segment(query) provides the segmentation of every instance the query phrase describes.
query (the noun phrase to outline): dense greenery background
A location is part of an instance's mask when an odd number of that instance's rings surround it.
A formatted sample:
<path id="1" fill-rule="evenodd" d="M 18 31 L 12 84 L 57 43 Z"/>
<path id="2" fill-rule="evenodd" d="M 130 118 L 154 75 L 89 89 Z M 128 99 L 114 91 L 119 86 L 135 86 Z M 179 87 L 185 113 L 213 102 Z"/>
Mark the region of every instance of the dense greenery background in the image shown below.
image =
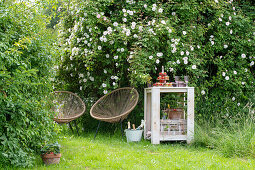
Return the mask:
<path id="1" fill-rule="evenodd" d="M 11 1 L 0 1 L 0 143 L 0 162 L 2 165 L 23 166 L 31 166 L 33 162 L 35 153 L 38 154 L 42 144 L 51 140 L 55 137 L 54 126 L 51 114 L 48 110 L 47 97 L 52 90 L 52 85 L 50 79 L 52 75 L 52 66 L 54 62 L 54 49 L 50 48 L 53 42 L 51 31 L 46 29 L 47 18 L 35 7 L 28 6 L 24 3 L 18 3 L 16 4 Z"/>
<path id="2" fill-rule="evenodd" d="M 43 143 L 56 139 L 56 127 L 52 120 L 52 116 L 48 109 L 48 103 L 47 98 L 52 90 L 68 90 L 76 93 L 84 99 L 87 109 L 86 113 L 80 120 L 79 126 L 86 131 L 93 130 L 96 126 L 97 122 L 90 117 L 89 110 L 92 104 L 101 96 L 119 87 L 132 86 L 138 89 L 140 96 L 138 105 L 128 118 L 138 124 L 143 117 L 143 89 L 149 81 L 154 82 L 163 65 L 172 81 L 175 75 L 188 75 L 190 79 L 190 86 L 196 87 L 196 122 L 200 125 L 196 127 L 196 145 L 222 149 L 227 156 L 247 156 L 254 155 L 255 140 L 254 133 L 254 86 L 255 70 L 254 42 L 255 38 L 254 19 L 254 1 L 190 0 L 179 0 L 159 1 L 153 0 L 137 1 L 97 0 L 93 1 L 67 0 L 60 1 L 54 0 L 37 1 L 33 4 L 24 2 L 18 3 L 8 0 L 0 0 L 0 143 L 0 163 L 15 166 L 31 166 L 35 155 Z M 104 130 L 108 131 L 112 128 L 108 126 Z"/>
<path id="3" fill-rule="evenodd" d="M 58 42 L 61 49 L 61 62 L 58 72 L 59 86 L 76 92 L 93 103 L 98 98 L 116 88 L 126 86 L 134 86 L 139 90 L 141 98 L 139 105 L 133 116 L 136 120 L 142 118 L 143 89 L 148 81 L 154 82 L 163 65 L 172 81 L 175 75 L 188 75 L 190 79 L 190 86 L 196 87 L 196 118 L 201 119 L 214 120 L 228 118 L 238 115 L 254 95 L 254 23 L 250 15 L 246 15 L 239 6 L 231 1 L 199 1 L 195 0 L 189 1 L 131 1 L 121 1 L 99 0 L 97 1 L 79 1 L 67 5 L 67 10 L 59 25 L 59 37 Z M 84 126 L 92 127 L 90 119 L 86 117 Z"/>

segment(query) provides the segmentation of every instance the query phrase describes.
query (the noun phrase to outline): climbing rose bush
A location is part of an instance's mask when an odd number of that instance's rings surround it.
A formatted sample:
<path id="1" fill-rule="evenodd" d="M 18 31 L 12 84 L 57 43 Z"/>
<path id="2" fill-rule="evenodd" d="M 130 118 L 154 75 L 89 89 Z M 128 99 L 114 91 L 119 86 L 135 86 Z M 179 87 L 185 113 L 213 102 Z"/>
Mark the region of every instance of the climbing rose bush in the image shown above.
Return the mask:
<path id="1" fill-rule="evenodd" d="M 254 52 L 254 26 L 252 20 L 243 14 L 241 10 L 230 1 L 213 0 L 205 1 L 186 0 L 160 1 L 138 1 L 128 0 L 124 1 L 106 0 L 99 0 L 74 3 L 67 7 L 66 15 L 59 24 L 59 36 L 58 43 L 62 51 L 61 58 L 61 64 L 58 69 L 59 76 L 58 81 L 61 87 L 66 83 L 68 88 L 86 97 L 98 97 L 108 93 L 113 89 L 125 86 L 132 86 L 142 89 L 151 79 L 154 83 L 163 65 L 172 82 L 175 75 L 186 75 L 190 77 L 189 86 L 196 86 L 196 109 L 198 117 L 212 118 L 216 116 L 227 117 L 237 114 L 254 93 L 254 63 L 255 59 Z M 140 94 L 144 93 L 141 89 Z"/>

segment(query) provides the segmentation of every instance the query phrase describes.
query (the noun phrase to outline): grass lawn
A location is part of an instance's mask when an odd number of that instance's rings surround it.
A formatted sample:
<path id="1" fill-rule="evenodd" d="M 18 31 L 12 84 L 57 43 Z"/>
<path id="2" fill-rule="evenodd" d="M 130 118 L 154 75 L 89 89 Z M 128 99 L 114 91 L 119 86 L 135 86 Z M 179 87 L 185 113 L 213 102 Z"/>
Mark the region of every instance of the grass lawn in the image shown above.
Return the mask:
<path id="1" fill-rule="evenodd" d="M 44 166 L 39 156 L 38 155 L 37 163 L 33 169 L 255 169 L 255 159 L 227 158 L 224 157 L 215 151 L 203 148 L 196 148 L 185 144 L 177 143 L 165 143 L 158 145 L 153 145 L 148 141 L 142 141 L 138 143 L 128 143 L 124 140 L 123 142 L 120 136 L 116 135 L 114 136 L 110 136 L 106 134 L 99 134 L 95 140 L 93 140 L 93 134 L 88 134 L 80 137 L 74 136 L 65 136 L 58 142 L 62 145 L 61 151 L 62 155 L 61 160 L 59 165 Z"/>

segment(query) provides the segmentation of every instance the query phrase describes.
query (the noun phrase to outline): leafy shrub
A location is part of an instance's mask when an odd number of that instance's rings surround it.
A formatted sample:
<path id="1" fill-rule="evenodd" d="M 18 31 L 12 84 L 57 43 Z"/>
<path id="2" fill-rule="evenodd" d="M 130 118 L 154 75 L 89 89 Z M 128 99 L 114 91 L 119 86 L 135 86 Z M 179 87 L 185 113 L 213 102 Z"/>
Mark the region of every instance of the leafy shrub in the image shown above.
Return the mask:
<path id="1" fill-rule="evenodd" d="M 156 1 L 139 1 L 129 0 L 125 1 L 103 0 L 96 0 L 66 4 L 66 13 L 59 25 L 59 45 L 62 50 L 58 81 L 60 88 L 65 87 L 80 94 L 89 102 L 93 103 L 97 98 L 118 87 L 131 86 L 138 88 L 142 99 L 144 84 L 150 80 L 155 81 L 163 65 L 172 81 L 175 75 L 190 75 L 190 86 L 196 87 L 196 110 L 197 118 L 204 118 L 212 120 L 223 119 L 227 116 L 233 116 L 240 112 L 243 107 L 254 92 L 254 26 L 252 21 L 249 17 L 244 15 L 240 8 L 230 1 L 226 2 L 221 0 L 199 1 L 192 0 Z M 142 106 L 138 112 L 142 113 Z"/>
<path id="2" fill-rule="evenodd" d="M 49 111 L 49 108 L 46 96 L 51 92 L 52 88 L 49 79 L 52 74 L 51 70 L 53 62 L 53 58 L 49 46 L 53 43 L 48 40 L 49 36 L 45 30 L 45 19 L 33 7 L 29 7 L 23 3 L 17 4 L 9 1 L 5 2 L 0 1 L 0 56 L 0 100 L 0 158 L 2 165 L 20 166 L 24 167 L 32 165 L 35 153 L 39 153 L 42 143 L 49 140 L 55 136 L 54 126 L 52 119 L 52 115 Z"/>

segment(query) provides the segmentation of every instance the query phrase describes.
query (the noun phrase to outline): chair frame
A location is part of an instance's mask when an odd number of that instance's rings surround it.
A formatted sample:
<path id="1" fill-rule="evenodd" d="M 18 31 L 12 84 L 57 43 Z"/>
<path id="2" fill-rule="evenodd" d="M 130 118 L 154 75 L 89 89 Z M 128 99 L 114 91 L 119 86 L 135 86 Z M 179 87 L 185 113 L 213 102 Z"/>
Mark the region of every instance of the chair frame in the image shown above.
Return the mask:
<path id="1" fill-rule="evenodd" d="M 59 93 L 67 93 L 72 95 L 78 98 L 78 99 L 81 103 L 83 107 L 83 110 L 78 114 L 70 118 L 60 118 L 54 117 L 53 120 L 58 123 L 60 124 L 64 123 L 68 123 L 72 132 L 73 132 L 73 131 L 72 127 L 70 123 L 72 122 L 70 121 L 74 121 L 76 127 L 77 133 L 79 136 L 78 129 L 76 123 L 76 119 L 83 115 L 85 113 L 86 107 L 86 106 L 82 99 L 76 94 L 69 91 L 54 91 L 54 94 Z"/>

